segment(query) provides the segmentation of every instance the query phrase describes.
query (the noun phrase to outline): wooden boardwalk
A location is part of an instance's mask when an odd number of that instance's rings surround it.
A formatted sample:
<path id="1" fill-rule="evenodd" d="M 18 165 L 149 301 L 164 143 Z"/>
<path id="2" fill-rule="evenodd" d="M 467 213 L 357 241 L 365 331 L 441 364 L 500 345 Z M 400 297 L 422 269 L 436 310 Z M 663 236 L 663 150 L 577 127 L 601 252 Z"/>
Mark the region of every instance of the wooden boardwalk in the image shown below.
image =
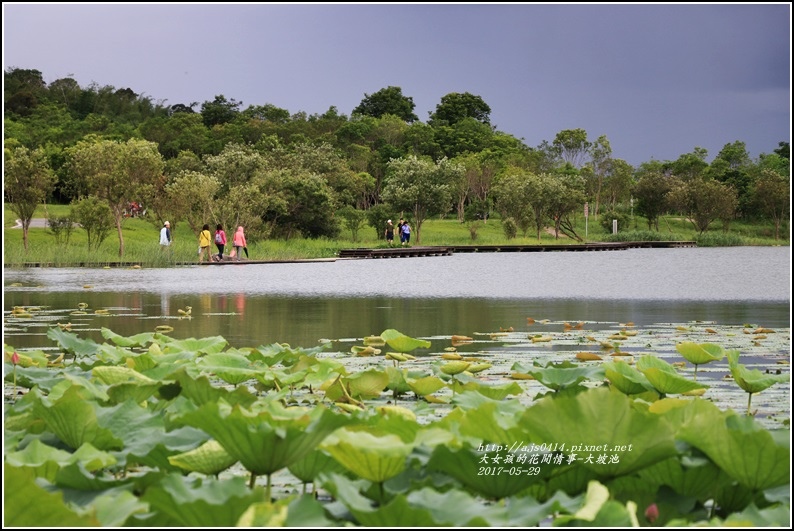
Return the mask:
<path id="1" fill-rule="evenodd" d="M 367 248 L 341 249 L 338 255 L 340 259 L 385 258 L 420 257 L 433 256 L 447 256 L 458 253 L 509 252 L 564 252 L 587 251 L 608 251 L 625 250 L 635 248 L 665 248 L 698 247 L 695 241 L 675 241 L 645 242 L 629 242 L 541 245 L 479 245 L 439 246 L 380 248 L 373 249 Z"/>

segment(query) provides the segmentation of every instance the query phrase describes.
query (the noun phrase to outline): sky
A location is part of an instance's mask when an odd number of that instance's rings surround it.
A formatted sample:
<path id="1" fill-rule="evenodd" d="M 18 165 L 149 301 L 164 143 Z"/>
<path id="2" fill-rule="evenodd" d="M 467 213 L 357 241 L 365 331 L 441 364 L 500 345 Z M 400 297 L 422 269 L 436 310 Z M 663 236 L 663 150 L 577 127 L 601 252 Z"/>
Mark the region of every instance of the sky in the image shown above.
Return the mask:
<path id="1" fill-rule="evenodd" d="M 534 148 L 566 129 L 585 129 L 591 142 L 604 134 L 611 144 L 612 155 L 635 166 L 652 160 L 667 161 L 705 147 L 709 163 L 727 143 L 744 142 L 751 157 L 773 152 L 781 141 L 791 142 L 791 3 L 698 4 L 356 3 L 168 3 L 86 4 L 3 3 L 3 68 L 39 69 L 47 83 L 71 76 L 82 88 L 93 84 L 129 89 L 164 105 L 203 103 L 221 95 L 243 106 L 271 104 L 294 113 L 323 114 L 332 107 L 348 117 L 366 96 L 392 85 L 415 103 L 414 113 L 425 123 L 447 93 L 468 93 L 481 97 L 491 109 L 491 124 Z"/>

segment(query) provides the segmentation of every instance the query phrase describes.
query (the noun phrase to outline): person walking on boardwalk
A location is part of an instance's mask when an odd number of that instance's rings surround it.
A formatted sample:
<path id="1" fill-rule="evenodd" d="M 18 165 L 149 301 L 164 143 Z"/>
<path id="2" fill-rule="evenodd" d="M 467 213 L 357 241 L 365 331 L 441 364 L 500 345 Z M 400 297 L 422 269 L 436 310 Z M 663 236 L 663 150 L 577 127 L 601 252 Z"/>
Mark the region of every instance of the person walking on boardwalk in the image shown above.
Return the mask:
<path id="1" fill-rule="evenodd" d="M 206 254 L 207 260 L 210 261 L 212 260 L 210 250 L 210 245 L 212 240 L 212 236 L 208 224 L 204 224 L 203 228 L 199 235 L 199 247 L 198 251 L 199 257 L 199 263 L 202 263 L 204 259 L 204 255 Z"/>
<path id="2" fill-rule="evenodd" d="M 161 249 L 165 250 L 165 249 L 171 245 L 172 240 L 172 236 L 170 226 L 170 221 L 165 221 L 163 226 L 160 231 L 160 241 Z"/>
<path id="3" fill-rule="evenodd" d="M 242 226 L 238 226 L 233 238 L 233 244 L 234 248 L 232 256 L 236 256 L 236 261 L 240 261 L 241 250 L 245 250 L 247 255 L 247 244 L 246 239 L 244 234 L 244 230 Z"/>
<path id="4" fill-rule="evenodd" d="M 222 261 L 224 249 L 227 242 L 227 238 L 224 230 L 221 224 L 217 224 L 215 233 L 214 237 L 216 246 L 218 250 L 217 261 Z"/>
<path id="5" fill-rule="evenodd" d="M 402 236 L 401 240 L 403 245 L 410 244 L 411 228 L 408 222 L 406 220 L 402 226 Z"/>
<path id="6" fill-rule="evenodd" d="M 397 226 L 397 230 L 400 240 L 401 244 L 405 243 L 404 242 L 404 238 L 403 227 L 404 223 L 405 223 L 403 218 L 400 218 L 400 219 Z"/>
<path id="7" fill-rule="evenodd" d="M 389 246 L 393 246 L 394 234 L 394 227 L 391 219 L 389 219 L 386 226 L 385 233 L 385 238 Z"/>

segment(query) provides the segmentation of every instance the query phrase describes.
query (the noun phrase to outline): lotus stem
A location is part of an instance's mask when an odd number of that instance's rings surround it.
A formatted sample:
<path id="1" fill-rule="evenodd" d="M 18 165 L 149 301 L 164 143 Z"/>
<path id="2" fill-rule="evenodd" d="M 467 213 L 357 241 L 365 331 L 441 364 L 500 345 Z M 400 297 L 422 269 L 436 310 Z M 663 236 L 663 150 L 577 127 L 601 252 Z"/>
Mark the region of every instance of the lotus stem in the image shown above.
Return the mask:
<path id="1" fill-rule="evenodd" d="M 694 381 L 698 380 L 697 379 L 697 376 L 698 364 L 695 364 L 694 377 Z"/>
<path id="2" fill-rule="evenodd" d="M 748 393 L 748 406 L 747 415 L 751 415 L 751 403 L 752 393 Z"/>
<path id="3" fill-rule="evenodd" d="M 271 474 L 268 474 L 267 476 L 266 497 L 266 501 L 267 499 L 268 503 L 272 502 L 271 494 L 272 486 L 272 481 Z"/>
<path id="4" fill-rule="evenodd" d="M 256 474 L 252 472 L 251 475 L 249 482 L 249 488 L 252 489 L 254 488 L 256 479 Z"/>

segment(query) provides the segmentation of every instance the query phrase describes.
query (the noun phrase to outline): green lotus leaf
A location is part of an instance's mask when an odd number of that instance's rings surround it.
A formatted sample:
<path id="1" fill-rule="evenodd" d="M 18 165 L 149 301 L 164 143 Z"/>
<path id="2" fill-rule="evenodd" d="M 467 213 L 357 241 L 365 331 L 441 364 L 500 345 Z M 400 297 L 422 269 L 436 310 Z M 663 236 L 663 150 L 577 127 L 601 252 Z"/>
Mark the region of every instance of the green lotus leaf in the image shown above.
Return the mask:
<path id="1" fill-rule="evenodd" d="M 646 355 L 640 357 L 637 362 L 637 368 L 644 375 L 657 391 L 663 394 L 679 394 L 699 389 L 705 389 L 710 386 L 701 384 L 683 377 L 679 375 L 674 367 L 665 361 L 652 355 Z"/>
<path id="2" fill-rule="evenodd" d="M 378 483 L 385 481 L 397 475 L 405 469 L 407 456 L 411 453 L 414 445 L 403 442 L 397 435 L 388 434 L 379 436 L 363 431 L 354 431 L 342 429 L 332 435 L 322 444 L 321 448 L 328 453 L 349 471 L 361 478 Z"/>
<path id="3" fill-rule="evenodd" d="M 128 520 L 135 514 L 141 514 L 147 512 L 148 508 L 147 504 L 141 502 L 137 496 L 131 492 L 127 491 L 115 492 L 112 491 L 106 494 L 100 494 L 93 499 L 91 506 L 95 512 L 101 526 L 116 528 L 123 527 Z"/>
<path id="4" fill-rule="evenodd" d="M 221 352 L 229 344 L 222 336 L 214 336 L 200 339 L 192 338 L 164 342 L 163 354 L 178 352 L 187 352 L 201 354 L 211 354 Z M 162 338 L 166 336 L 156 334 L 154 338 Z"/>
<path id="5" fill-rule="evenodd" d="M 215 440 L 209 440 L 200 446 L 190 451 L 170 456 L 168 458 L 169 463 L 184 470 L 191 472 L 197 472 L 208 475 L 216 475 L 229 468 L 238 461 L 227 453 L 224 448 Z"/>
<path id="6" fill-rule="evenodd" d="M 604 362 L 603 367 L 605 372 L 605 376 L 613 386 L 622 392 L 628 395 L 639 394 L 654 388 L 643 374 L 629 365 L 625 361 L 619 360 L 611 362 Z"/>
<path id="7" fill-rule="evenodd" d="M 696 365 L 704 364 L 713 361 L 720 361 L 725 355 L 725 351 L 723 347 L 719 345 L 711 343 L 705 343 L 699 344 L 692 342 L 681 342 L 676 345 L 676 350 L 688 361 Z"/>
<path id="8" fill-rule="evenodd" d="M 370 399 L 379 397 L 381 393 L 389 384 L 389 376 L 386 372 L 374 369 L 369 370 L 355 374 L 345 378 L 342 378 L 342 382 L 347 386 L 350 396 L 356 399 Z"/>
<path id="9" fill-rule="evenodd" d="M 586 380 L 602 380 L 604 377 L 604 367 L 591 365 L 583 366 L 576 365 L 570 366 L 562 364 L 555 366 L 555 364 L 550 364 L 546 367 L 526 367 L 517 362 L 511 369 L 521 373 L 529 374 L 545 386 L 556 391 L 575 386 Z"/>
<path id="10" fill-rule="evenodd" d="M 220 481 L 211 477 L 201 478 L 171 474 L 147 489 L 141 500 L 149 504 L 151 510 L 159 517 L 154 520 L 155 527 L 234 527 L 240 518 L 250 505 L 261 500 L 263 495 L 260 489 L 248 489 L 242 476 Z"/>
<path id="11" fill-rule="evenodd" d="M 63 492 L 51 492 L 36 483 L 33 470 L 11 466 L 4 464 L 3 471 L 3 527 L 20 528 L 93 527 L 98 527 L 100 523 L 94 516 L 77 514 L 68 507 L 63 500 Z"/>
<path id="12" fill-rule="evenodd" d="M 669 486 L 679 495 L 693 498 L 704 501 L 712 497 L 720 485 L 729 482 L 729 478 L 713 461 L 706 459 L 694 459 L 690 458 L 683 460 L 679 457 L 674 457 L 658 463 L 639 471 L 638 475 L 643 484 L 652 486 L 654 491 L 661 485 Z"/>
<path id="13" fill-rule="evenodd" d="M 710 402 L 702 400 L 695 400 L 687 407 L 691 411 L 688 422 L 679 430 L 679 438 L 702 451 L 724 471 L 743 485 L 757 492 L 788 483 L 790 478 L 790 448 L 788 431 L 770 431 L 765 429 L 750 416 L 738 414 L 732 411 L 722 412 Z"/>
<path id="14" fill-rule="evenodd" d="M 257 398 L 246 387 L 239 387 L 231 391 L 213 386 L 207 377 L 203 376 L 196 378 L 191 377 L 185 368 L 182 368 L 171 374 L 171 378 L 175 379 L 183 396 L 198 406 L 219 401 L 223 401 L 231 405 L 239 405 L 247 407 L 256 402 Z"/>
<path id="15" fill-rule="evenodd" d="M 298 409 L 292 411 L 282 408 L 271 411 L 251 412 L 236 406 L 231 407 L 217 403 L 206 403 L 197 410 L 180 416 L 182 421 L 205 432 L 218 441 L 231 456 L 238 460 L 248 470 L 257 475 L 269 475 L 301 459 L 319 445 L 325 437 L 338 428 L 348 423 L 347 417 L 333 413 L 323 406 L 316 407 L 309 411 Z"/>
<path id="16" fill-rule="evenodd" d="M 608 453 L 618 455 L 620 461 L 600 464 L 583 460 L 578 462 L 580 466 L 585 467 L 604 477 L 616 476 L 630 473 L 675 455 L 675 430 L 667 419 L 636 407 L 633 400 L 617 390 L 600 387 L 586 390 L 573 396 L 563 395 L 552 395 L 535 402 L 520 419 L 519 426 L 526 431 L 524 437 L 516 440 L 532 441 L 537 443 L 564 444 L 567 452 L 577 453 L 579 458 L 586 458 L 588 454 Z M 576 449 L 578 444 L 595 446 L 608 445 L 601 449 Z"/>
<path id="17" fill-rule="evenodd" d="M 152 384 L 158 382 L 130 368 L 118 366 L 99 366 L 93 368 L 91 372 L 93 377 L 102 383 L 108 385 L 112 385 L 129 382 L 143 384 Z"/>
<path id="18" fill-rule="evenodd" d="M 467 446 L 457 450 L 453 450 L 444 445 L 439 445 L 434 450 L 427 464 L 428 470 L 442 472 L 458 480 L 470 491 L 493 500 L 502 499 L 515 494 L 525 489 L 534 483 L 542 482 L 546 474 L 530 475 L 525 473 L 512 475 L 508 472 L 512 466 L 515 470 L 515 465 L 507 464 L 498 464 L 492 465 L 489 459 L 495 456 L 498 452 L 481 452 Z M 493 470 L 491 466 L 504 468 L 504 473 L 493 473 L 479 474 L 482 469 Z M 499 454 L 504 457 L 506 451 Z"/>
<path id="19" fill-rule="evenodd" d="M 377 528 L 425 528 L 439 526 L 443 524 L 436 521 L 427 509 L 409 506 L 404 494 L 399 494 L 387 503 L 379 506 L 373 506 L 372 500 L 363 496 L 360 492 L 366 488 L 364 480 L 351 480 L 338 474 L 329 474 L 322 477 L 322 487 L 327 490 L 348 509 L 359 526 Z"/>
<path id="20" fill-rule="evenodd" d="M 209 354 L 199 359 L 198 365 L 204 371 L 215 375 L 231 385 L 238 385 L 246 381 L 254 378 L 258 371 L 254 368 L 249 360 L 245 356 L 231 352 L 223 352 L 219 353 Z"/>
<path id="21" fill-rule="evenodd" d="M 476 387 L 477 392 L 493 400 L 502 400 L 511 395 L 521 395 L 525 390 L 516 382 L 509 382 L 509 383 L 498 385 L 488 385 L 482 384 Z"/>
<path id="22" fill-rule="evenodd" d="M 332 472 L 341 473 L 345 473 L 345 468 L 327 452 L 319 449 L 314 449 L 307 455 L 301 459 L 291 464 L 287 467 L 289 471 L 303 483 L 312 483 L 322 473 L 328 473 Z"/>
<path id="23" fill-rule="evenodd" d="M 447 384 L 442 380 L 435 376 L 431 375 L 413 380 L 408 380 L 408 385 L 413 392 L 418 396 L 427 396 L 447 386 Z"/>
<path id="24" fill-rule="evenodd" d="M 64 331 L 56 327 L 48 329 L 47 333 L 47 337 L 57 342 L 60 348 L 64 351 L 79 357 L 86 357 L 94 355 L 99 349 L 99 344 L 89 339 L 81 339 L 74 333 Z"/>
<path id="25" fill-rule="evenodd" d="M 118 346 L 127 347 L 143 347 L 154 340 L 154 333 L 150 332 L 142 333 L 127 337 L 126 336 L 122 336 L 113 332 L 109 328 L 101 327 L 101 333 L 104 338 L 111 341 Z"/>
<path id="26" fill-rule="evenodd" d="M 389 376 L 389 381 L 387 388 L 391 390 L 396 394 L 402 394 L 411 391 L 411 388 L 407 380 L 408 370 L 401 370 L 395 367 L 385 367 L 385 373 Z"/>
<path id="27" fill-rule="evenodd" d="M 50 397 L 42 397 L 39 401 L 34 403 L 33 409 L 35 414 L 44 421 L 48 430 L 55 434 L 61 441 L 72 449 L 76 449 L 85 443 L 89 443 L 101 450 L 119 449 L 123 447 L 123 439 L 116 438 L 110 430 L 100 425 L 99 414 L 102 409 L 97 403 L 86 400 L 79 387 L 71 385 L 61 396 L 54 400 Z"/>
<path id="28" fill-rule="evenodd" d="M 739 354 L 739 350 L 732 350 L 727 352 L 729 360 L 729 367 L 732 375 L 737 384 L 745 391 L 752 394 L 760 392 L 768 388 L 776 383 L 784 382 L 790 380 L 790 374 L 785 374 L 773 375 L 764 373 L 757 369 L 750 370 L 738 362 Z"/>
<path id="29" fill-rule="evenodd" d="M 88 471 L 96 471 L 114 465 L 117 461 L 115 457 L 108 453 L 100 451 L 89 444 L 84 444 L 73 453 L 51 447 L 45 444 L 39 439 L 33 439 L 23 450 L 9 453 L 5 456 L 6 464 L 21 467 L 29 467 L 35 470 L 37 477 L 43 477 L 53 484 L 57 473 L 61 467 L 78 462 Z"/>
<path id="30" fill-rule="evenodd" d="M 381 338 L 392 348 L 399 352 L 410 352 L 418 348 L 431 348 L 431 342 L 424 340 L 416 339 L 405 335 L 393 329 L 387 329 L 381 334 Z"/>
<path id="31" fill-rule="evenodd" d="M 525 432 L 519 424 L 522 414 L 527 408 L 517 400 L 499 402 L 489 399 L 479 393 L 469 392 L 464 394 L 476 398 L 472 402 L 480 401 L 475 408 L 466 410 L 458 410 L 436 423 L 437 426 L 458 434 L 469 437 L 478 444 L 483 441 L 505 445 L 513 445 L 522 440 L 527 440 Z"/>
<path id="32" fill-rule="evenodd" d="M 461 361 L 451 361 L 439 366 L 440 371 L 445 374 L 453 376 L 461 373 L 465 371 L 471 364 L 471 362 L 465 361 L 459 360 Z"/>

